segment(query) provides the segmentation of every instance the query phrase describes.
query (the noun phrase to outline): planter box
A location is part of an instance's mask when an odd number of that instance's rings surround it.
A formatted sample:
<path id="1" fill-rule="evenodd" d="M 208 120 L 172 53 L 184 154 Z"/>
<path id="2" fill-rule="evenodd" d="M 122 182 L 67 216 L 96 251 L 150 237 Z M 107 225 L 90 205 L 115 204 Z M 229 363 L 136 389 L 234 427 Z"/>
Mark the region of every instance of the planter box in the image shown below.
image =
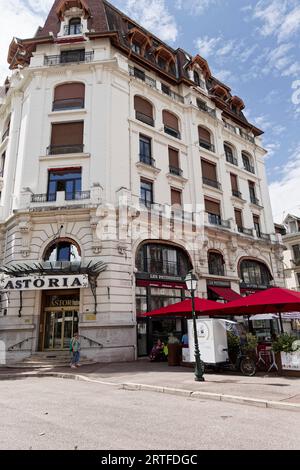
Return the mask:
<path id="1" fill-rule="evenodd" d="M 296 351 L 298 352 L 289 353 L 281 352 L 280 354 L 280 358 L 282 370 L 282 374 L 284 375 L 295 376 L 300 376 L 300 351 Z"/>

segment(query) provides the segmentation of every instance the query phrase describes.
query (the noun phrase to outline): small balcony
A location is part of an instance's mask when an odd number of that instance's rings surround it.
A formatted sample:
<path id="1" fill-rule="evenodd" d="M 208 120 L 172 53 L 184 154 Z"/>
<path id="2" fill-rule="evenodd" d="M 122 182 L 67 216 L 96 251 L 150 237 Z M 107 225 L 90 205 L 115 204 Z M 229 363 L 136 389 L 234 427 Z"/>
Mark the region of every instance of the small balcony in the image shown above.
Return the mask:
<path id="1" fill-rule="evenodd" d="M 138 111 L 136 111 L 136 119 L 152 127 L 154 127 L 154 122 L 153 118 Z"/>
<path id="2" fill-rule="evenodd" d="M 75 51 L 71 51 L 67 54 L 61 55 L 57 55 L 45 56 L 44 61 L 44 65 L 47 66 L 53 66 L 70 63 L 77 63 L 84 62 L 88 63 L 93 61 L 94 53 L 95 52 L 81 52 L 79 53 Z"/>
<path id="3" fill-rule="evenodd" d="M 255 170 L 254 167 L 248 164 L 244 164 L 244 170 L 253 174 L 255 174 Z"/>
<path id="4" fill-rule="evenodd" d="M 237 128 L 231 124 L 225 121 L 224 122 L 224 127 L 231 132 L 235 134 L 237 134 Z"/>
<path id="5" fill-rule="evenodd" d="M 226 161 L 231 164 L 237 166 L 238 166 L 238 160 L 234 157 L 230 155 L 227 155 L 226 153 Z"/>
<path id="6" fill-rule="evenodd" d="M 271 238 L 270 234 L 266 234 L 261 232 L 257 232 L 257 237 L 261 239 L 266 241 L 270 241 L 271 239 Z"/>
<path id="7" fill-rule="evenodd" d="M 215 146 L 210 142 L 206 141 L 202 139 L 199 139 L 199 143 L 200 147 L 201 147 L 214 153 L 215 153 Z"/>
<path id="8" fill-rule="evenodd" d="M 60 111 L 76 109 L 83 109 L 85 104 L 84 102 L 84 98 L 68 98 L 70 99 L 66 99 L 54 100 L 52 110 L 55 111 Z"/>
<path id="9" fill-rule="evenodd" d="M 237 198 L 242 199 L 242 193 L 240 191 L 232 189 L 232 196 L 236 197 Z"/>
<path id="10" fill-rule="evenodd" d="M 47 155 L 57 155 L 68 154 L 79 153 L 83 153 L 84 149 L 84 145 L 82 144 L 71 144 L 69 145 L 50 145 L 47 149 Z"/>
<path id="11" fill-rule="evenodd" d="M 254 196 L 250 196 L 250 202 L 255 205 L 261 207 L 260 205 L 260 201 L 255 197 Z"/>
<path id="12" fill-rule="evenodd" d="M 247 133 L 241 130 L 240 129 L 240 134 L 243 139 L 254 144 L 255 142 L 255 138 L 250 135 Z"/>
<path id="13" fill-rule="evenodd" d="M 197 105 L 199 110 L 204 112 L 210 115 L 211 117 L 216 118 L 216 110 L 212 108 L 211 108 L 204 103 L 198 102 L 197 101 Z"/>
<path id="14" fill-rule="evenodd" d="M 142 163 L 149 166 L 154 167 L 155 167 L 155 159 L 154 159 L 151 157 L 141 154 L 140 153 L 139 159 L 140 163 Z"/>
<path id="15" fill-rule="evenodd" d="M 219 190 L 221 190 L 221 185 L 218 181 L 210 179 L 206 177 L 203 177 L 202 180 L 203 180 L 203 184 L 205 184 L 205 185 L 213 187 Z"/>
<path id="16" fill-rule="evenodd" d="M 238 232 L 245 235 L 253 237 L 253 229 L 249 229 L 241 226 L 236 227 L 238 228 Z"/>
<path id="17" fill-rule="evenodd" d="M 157 83 L 154 79 L 147 75 L 146 75 L 144 71 L 136 68 L 136 67 L 129 66 L 129 75 L 134 77 L 142 81 L 146 84 L 152 88 L 157 89 Z"/>
<path id="18" fill-rule="evenodd" d="M 169 166 L 169 171 L 171 175 L 173 175 L 181 177 L 183 176 L 183 170 L 177 167 L 171 166 Z"/>
<path id="19" fill-rule="evenodd" d="M 78 201 L 89 200 L 91 197 L 91 192 L 89 191 L 75 191 L 73 192 L 60 192 L 56 193 L 40 194 L 36 194 L 32 195 L 31 202 L 34 203 L 39 203 L 56 202 L 58 199 L 58 194 L 62 193 L 64 196 L 64 200 L 67 201 Z"/>
<path id="20" fill-rule="evenodd" d="M 165 125 L 164 128 L 164 132 L 169 135 L 178 139 L 181 139 L 181 135 L 179 131 L 177 130 L 172 128 Z"/>
<path id="21" fill-rule="evenodd" d="M 230 229 L 230 221 L 228 220 L 222 220 L 221 216 L 219 215 L 214 214 L 210 213 L 206 213 L 208 214 L 208 220 L 209 224 L 222 227 L 225 228 Z"/>
<path id="22" fill-rule="evenodd" d="M 170 97 L 174 100 L 180 103 L 184 104 L 184 100 L 183 96 L 180 95 L 171 90 L 170 88 L 162 84 L 161 89 L 163 94 L 164 94 Z"/>

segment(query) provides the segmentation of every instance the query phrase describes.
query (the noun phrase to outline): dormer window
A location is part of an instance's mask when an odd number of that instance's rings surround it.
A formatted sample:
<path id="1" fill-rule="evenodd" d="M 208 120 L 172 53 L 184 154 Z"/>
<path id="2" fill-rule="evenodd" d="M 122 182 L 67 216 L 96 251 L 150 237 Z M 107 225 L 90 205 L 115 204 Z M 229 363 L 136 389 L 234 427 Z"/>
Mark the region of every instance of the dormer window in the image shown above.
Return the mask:
<path id="1" fill-rule="evenodd" d="M 134 42 L 133 42 L 131 47 L 132 51 L 136 53 L 137 54 L 141 55 L 141 47 L 138 43 Z"/>
<path id="2" fill-rule="evenodd" d="M 69 22 L 68 26 L 66 28 L 67 34 L 70 35 L 77 35 L 82 33 L 82 29 L 81 18 L 72 18 Z"/>
<path id="3" fill-rule="evenodd" d="M 194 81 L 196 85 L 197 86 L 201 87 L 200 86 L 200 77 L 198 73 L 199 72 L 194 71 Z"/>

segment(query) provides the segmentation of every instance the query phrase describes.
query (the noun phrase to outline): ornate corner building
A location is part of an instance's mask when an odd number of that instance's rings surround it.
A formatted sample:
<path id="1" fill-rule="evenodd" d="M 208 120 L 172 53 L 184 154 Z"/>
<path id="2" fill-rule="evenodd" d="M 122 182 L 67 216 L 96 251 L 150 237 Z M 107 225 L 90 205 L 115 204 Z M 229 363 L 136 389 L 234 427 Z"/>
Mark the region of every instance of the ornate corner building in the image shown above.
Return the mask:
<path id="1" fill-rule="evenodd" d="M 0 333 L 6 344 L 8 362 L 14 362 L 39 352 L 68 350 L 70 336 L 79 329 L 85 356 L 102 361 L 129 361 L 146 354 L 154 339 L 171 331 L 182 332 L 183 321 L 170 318 L 160 322 L 142 319 L 141 313 L 186 298 L 184 275 L 193 268 L 199 280 L 199 296 L 229 301 L 239 293 L 246 294 L 274 285 L 284 286 L 282 256 L 283 246 L 274 230 L 264 163 L 265 152 L 261 143 L 262 131 L 248 122 L 243 113 L 244 104 L 241 98 L 233 95 L 229 87 L 214 78 L 207 62 L 198 55 L 194 57 L 182 49 L 173 49 L 104 0 L 56 0 L 44 25 L 32 39 L 12 39 L 8 54 L 11 76 L 0 90 L 0 184 L 1 298 Z"/>

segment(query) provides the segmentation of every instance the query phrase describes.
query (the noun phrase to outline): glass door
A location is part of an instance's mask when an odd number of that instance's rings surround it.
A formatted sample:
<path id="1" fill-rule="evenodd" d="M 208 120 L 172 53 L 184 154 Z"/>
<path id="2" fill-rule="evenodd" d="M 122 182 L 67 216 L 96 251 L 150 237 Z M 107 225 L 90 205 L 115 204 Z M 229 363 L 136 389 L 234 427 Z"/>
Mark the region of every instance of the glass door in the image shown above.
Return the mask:
<path id="1" fill-rule="evenodd" d="M 46 309 L 45 313 L 46 317 L 45 325 L 44 344 L 44 350 L 68 350 L 71 338 L 73 337 L 74 333 L 78 332 L 78 324 L 79 320 L 78 311 L 73 309 Z"/>

